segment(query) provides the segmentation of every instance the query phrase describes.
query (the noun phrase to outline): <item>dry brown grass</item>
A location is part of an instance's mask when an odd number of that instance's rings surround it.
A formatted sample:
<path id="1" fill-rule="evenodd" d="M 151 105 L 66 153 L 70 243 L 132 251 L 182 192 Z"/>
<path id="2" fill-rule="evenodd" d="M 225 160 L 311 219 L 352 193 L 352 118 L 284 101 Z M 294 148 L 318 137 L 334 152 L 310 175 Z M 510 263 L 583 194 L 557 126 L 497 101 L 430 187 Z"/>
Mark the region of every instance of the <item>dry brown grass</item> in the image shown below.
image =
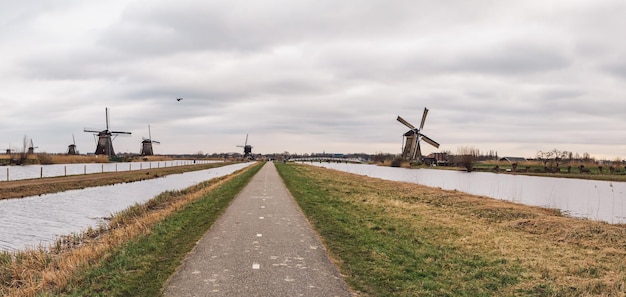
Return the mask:
<path id="1" fill-rule="evenodd" d="M 49 251 L 43 248 L 3 255 L 13 258 L 9 265 L 0 262 L 0 268 L 2 272 L 11 274 L 12 283 L 0 286 L 0 296 L 34 296 L 43 291 L 54 291 L 54 288 L 62 288 L 70 281 L 73 274 L 83 267 L 94 263 L 107 255 L 108 251 L 139 235 L 147 234 L 155 224 L 192 201 L 198 199 L 210 191 L 248 169 L 248 168 L 226 177 L 220 178 L 213 182 L 209 186 L 201 187 L 179 198 L 170 200 L 172 202 L 152 208 L 147 206 L 147 211 L 127 213 L 123 212 L 113 217 L 107 226 L 99 230 L 89 230 L 79 236 L 68 236 Z"/>
<path id="2" fill-rule="evenodd" d="M 505 258 L 511 263 L 518 263 L 524 271 L 519 283 L 511 287 L 506 295 L 515 295 L 519 292 L 534 292 L 538 295 L 542 295 L 615 296 L 626 296 L 626 226 L 585 220 L 562 216 L 557 210 L 527 206 L 489 198 L 475 196 L 455 191 L 449 191 L 412 184 L 386 181 L 308 166 L 310 175 L 342 185 L 345 199 L 356 205 L 361 204 L 381 211 L 381 215 L 388 216 L 410 230 L 424 229 L 424 219 L 431 226 L 442 226 L 442 230 L 452 230 L 431 235 L 443 243 L 452 245 L 470 255 L 490 255 L 494 258 Z M 557 291 L 551 293 L 541 291 L 547 286 Z"/>
<path id="3" fill-rule="evenodd" d="M 104 156 L 90 155 L 91 156 L 83 155 L 69 155 L 53 154 L 49 154 L 53 164 L 63 164 L 86 163 L 108 163 L 109 161 L 108 157 Z"/>

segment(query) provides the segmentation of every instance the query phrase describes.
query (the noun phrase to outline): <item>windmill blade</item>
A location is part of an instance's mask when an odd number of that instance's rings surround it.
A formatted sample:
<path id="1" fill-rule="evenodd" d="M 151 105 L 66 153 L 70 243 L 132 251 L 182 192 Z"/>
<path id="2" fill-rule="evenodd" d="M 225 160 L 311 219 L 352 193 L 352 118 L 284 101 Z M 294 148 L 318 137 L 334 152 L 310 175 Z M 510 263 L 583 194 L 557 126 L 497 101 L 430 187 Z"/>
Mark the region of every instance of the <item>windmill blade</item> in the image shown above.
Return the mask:
<path id="1" fill-rule="evenodd" d="M 75 144 L 75 139 L 74 134 L 72 134 L 73 142 L 74 146 Z"/>
<path id="2" fill-rule="evenodd" d="M 420 126 L 420 130 L 422 130 L 424 126 L 427 115 L 429 110 L 426 108 L 424 108 L 424 112 L 422 118 Z"/>
<path id="3" fill-rule="evenodd" d="M 102 132 L 98 130 L 94 130 L 85 128 L 84 131 L 84 132 L 95 133 L 99 133 Z"/>
<path id="4" fill-rule="evenodd" d="M 109 120 L 108 107 L 105 107 L 106 124 L 106 130 L 109 130 Z"/>
<path id="5" fill-rule="evenodd" d="M 108 131 L 112 134 L 122 134 L 129 135 L 133 134 L 131 132 L 117 131 Z"/>
<path id="6" fill-rule="evenodd" d="M 244 145 L 245 147 L 247 144 L 248 138 L 248 134 L 246 134 L 246 139 Z"/>
<path id="7" fill-rule="evenodd" d="M 160 144 L 160 142 L 159 141 L 151 140 L 152 143 Z"/>
<path id="8" fill-rule="evenodd" d="M 421 134 L 421 139 L 424 141 L 437 148 L 439 148 L 440 144 L 435 141 L 431 139 L 425 135 Z"/>
<path id="9" fill-rule="evenodd" d="M 415 127 L 401 117 L 399 115 L 397 118 L 397 121 L 401 122 L 403 124 L 408 127 L 412 130 L 416 128 Z"/>
<path id="10" fill-rule="evenodd" d="M 413 155 L 411 159 L 414 160 L 419 160 L 421 157 L 421 149 L 419 141 L 417 141 L 416 144 Z M 417 140 L 417 136 L 416 139 Z"/>
<path id="11" fill-rule="evenodd" d="M 149 134 L 149 139 L 152 139 L 151 134 L 150 124 L 149 126 L 148 124 Z"/>

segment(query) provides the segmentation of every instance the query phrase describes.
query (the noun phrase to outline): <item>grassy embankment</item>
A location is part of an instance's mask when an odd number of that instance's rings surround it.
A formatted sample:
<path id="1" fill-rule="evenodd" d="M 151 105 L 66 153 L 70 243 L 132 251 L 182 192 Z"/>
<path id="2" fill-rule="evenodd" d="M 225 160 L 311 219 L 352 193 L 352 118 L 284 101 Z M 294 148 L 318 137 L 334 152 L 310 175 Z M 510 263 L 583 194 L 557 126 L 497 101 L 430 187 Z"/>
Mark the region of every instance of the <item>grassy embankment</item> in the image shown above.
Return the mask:
<path id="1" fill-rule="evenodd" d="M 291 192 L 322 238 L 349 284 L 364 295 L 375 296 L 620 296 L 626 295 L 626 231 L 624 227 L 560 216 L 558 211 L 527 206 L 412 184 L 386 181 L 299 164 L 278 164 L 277 168 Z"/>
<path id="2" fill-rule="evenodd" d="M 60 192 L 75 189 L 81 189 L 91 187 L 139 181 L 162 177 L 167 175 L 207 169 L 228 165 L 233 163 L 219 163 L 212 163 L 157 168 L 127 171 L 98 173 L 82 175 L 75 175 L 54 177 L 39 179 L 20 180 L 5 182 L 0 182 L 0 199 L 19 198 L 50 193 Z"/>
<path id="3" fill-rule="evenodd" d="M 263 164 L 260 163 L 229 176 L 208 181 L 181 191 L 166 192 L 141 205 L 136 205 L 115 215 L 108 224 L 97 230 L 87 230 L 84 234 L 69 236 L 59 241 L 48 251 L 43 249 L 13 253 L 0 253 L 0 295 L 15 296 L 157 296 L 167 278 L 172 274 L 183 258 L 247 183 Z"/>

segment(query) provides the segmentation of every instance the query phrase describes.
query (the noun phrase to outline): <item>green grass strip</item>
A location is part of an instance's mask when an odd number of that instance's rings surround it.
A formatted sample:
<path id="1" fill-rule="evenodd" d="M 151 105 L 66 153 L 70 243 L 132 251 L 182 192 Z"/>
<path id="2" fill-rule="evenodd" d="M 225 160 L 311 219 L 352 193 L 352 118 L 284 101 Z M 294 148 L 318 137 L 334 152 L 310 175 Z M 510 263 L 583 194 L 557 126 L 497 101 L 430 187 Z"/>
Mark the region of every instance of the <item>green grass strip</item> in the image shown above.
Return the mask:
<path id="1" fill-rule="evenodd" d="M 155 226 L 150 234 L 138 238 L 121 247 L 114 250 L 96 266 L 86 271 L 71 284 L 64 294 L 71 296 L 159 296 L 164 283 L 180 264 L 185 255 L 192 250 L 198 240 L 202 237 L 235 197 L 248 183 L 253 176 L 259 171 L 263 164 L 261 163 L 248 170 L 212 191 L 205 196 L 193 202 Z"/>
<path id="2" fill-rule="evenodd" d="M 496 255 L 479 254 L 466 254 L 449 239 L 461 236 L 454 228 L 429 222 L 428 218 L 415 214 L 408 218 L 394 214 L 392 210 L 382 208 L 361 202 L 360 197 L 377 197 L 376 189 L 345 179 L 334 177 L 332 172 L 319 174 L 320 169 L 294 164 L 277 164 L 277 168 L 286 185 L 308 218 L 323 239 L 331 254 L 338 262 L 342 273 L 351 287 L 368 296 L 497 296 L 508 287 L 517 283 L 520 273 L 519 265 Z"/>

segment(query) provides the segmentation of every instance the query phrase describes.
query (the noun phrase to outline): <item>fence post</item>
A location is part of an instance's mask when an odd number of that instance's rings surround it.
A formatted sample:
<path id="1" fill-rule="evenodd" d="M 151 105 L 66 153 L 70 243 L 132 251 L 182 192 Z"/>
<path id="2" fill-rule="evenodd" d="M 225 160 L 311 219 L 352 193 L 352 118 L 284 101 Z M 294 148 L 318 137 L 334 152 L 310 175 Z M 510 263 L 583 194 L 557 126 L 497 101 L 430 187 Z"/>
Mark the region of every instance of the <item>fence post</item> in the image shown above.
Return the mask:
<path id="1" fill-rule="evenodd" d="M 7 174 L 6 172 L 7 180 L 8 182 L 9 180 L 9 167 L 6 168 Z"/>
<path id="2" fill-rule="evenodd" d="M 118 165 L 116 162 L 115 167 L 115 172 L 118 172 Z"/>
<path id="3" fill-rule="evenodd" d="M 104 164 L 101 164 L 101 172 L 104 173 Z"/>
<path id="4" fill-rule="evenodd" d="M 67 166 L 64 166 L 64 176 L 67 176 Z"/>
<path id="5" fill-rule="evenodd" d="M 40 167 L 40 178 L 43 178 L 43 167 Z"/>
<path id="6" fill-rule="evenodd" d="M 84 165 L 84 173 L 86 176 L 86 165 Z"/>

